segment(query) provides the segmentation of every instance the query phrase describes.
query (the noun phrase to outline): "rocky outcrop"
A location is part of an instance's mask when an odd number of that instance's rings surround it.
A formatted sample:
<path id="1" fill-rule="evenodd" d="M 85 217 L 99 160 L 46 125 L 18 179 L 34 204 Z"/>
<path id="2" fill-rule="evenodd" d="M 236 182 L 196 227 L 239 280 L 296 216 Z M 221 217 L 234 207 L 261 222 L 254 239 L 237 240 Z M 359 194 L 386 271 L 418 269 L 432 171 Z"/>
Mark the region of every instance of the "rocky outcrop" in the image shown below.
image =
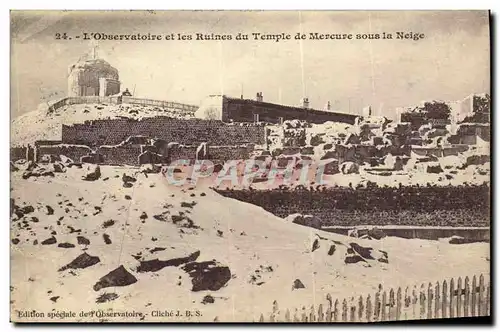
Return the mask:
<path id="1" fill-rule="evenodd" d="M 186 264 L 181 268 L 191 276 L 192 285 L 192 291 L 200 291 L 207 290 L 216 291 L 225 285 L 231 278 L 231 273 L 229 267 L 219 265 L 219 263 L 214 260 L 213 261 L 195 262 L 191 262 Z"/>
<path id="2" fill-rule="evenodd" d="M 200 255 L 200 251 L 199 250 L 185 257 L 173 258 L 174 259 L 165 260 L 153 259 L 155 260 L 142 261 L 137 268 L 137 273 L 150 272 L 155 272 L 160 270 L 166 267 L 173 266 L 180 266 L 180 265 L 195 261 Z"/>
<path id="3" fill-rule="evenodd" d="M 127 271 L 123 265 L 122 265 L 117 268 L 101 278 L 99 280 L 93 287 L 94 291 L 98 291 L 104 288 L 117 286 L 120 287 L 127 286 L 136 283 L 137 279 L 131 273 Z"/>
<path id="4" fill-rule="evenodd" d="M 77 257 L 72 261 L 68 264 L 59 269 L 59 272 L 64 271 L 68 269 L 83 269 L 94 265 L 100 262 L 100 258 L 96 256 L 92 256 L 86 253 L 83 253 Z"/>

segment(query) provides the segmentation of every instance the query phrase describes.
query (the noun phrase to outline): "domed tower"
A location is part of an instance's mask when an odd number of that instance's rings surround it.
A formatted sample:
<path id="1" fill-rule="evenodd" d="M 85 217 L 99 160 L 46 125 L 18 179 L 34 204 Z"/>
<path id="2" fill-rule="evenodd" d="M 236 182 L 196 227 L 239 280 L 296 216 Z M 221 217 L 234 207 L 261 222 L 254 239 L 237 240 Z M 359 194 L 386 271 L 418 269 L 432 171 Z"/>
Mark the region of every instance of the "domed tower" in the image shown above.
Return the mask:
<path id="1" fill-rule="evenodd" d="M 106 96 L 118 94 L 120 91 L 120 84 L 118 70 L 102 59 L 91 59 L 79 60 L 76 64 L 70 65 L 68 73 L 68 96 L 72 97 L 77 96 Z"/>

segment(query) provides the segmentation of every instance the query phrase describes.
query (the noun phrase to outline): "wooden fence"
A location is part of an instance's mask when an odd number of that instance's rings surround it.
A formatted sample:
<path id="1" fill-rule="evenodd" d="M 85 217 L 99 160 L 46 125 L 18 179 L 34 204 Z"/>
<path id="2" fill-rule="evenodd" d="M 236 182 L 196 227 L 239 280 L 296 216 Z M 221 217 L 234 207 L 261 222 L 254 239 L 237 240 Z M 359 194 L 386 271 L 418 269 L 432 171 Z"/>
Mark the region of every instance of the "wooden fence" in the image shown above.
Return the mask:
<path id="1" fill-rule="evenodd" d="M 485 282 L 484 275 L 479 277 L 473 276 L 471 285 L 469 277 L 454 279 L 427 285 L 423 284 L 402 290 L 400 286 L 397 290 L 391 288 L 388 292 L 384 290 L 378 291 L 373 297 L 369 294 L 366 298 L 362 296 L 346 299 L 337 299 L 333 300 L 329 293 L 326 297 L 326 302 L 316 306 L 298 308 L 291 310 L 287 309 L 284 311 L 280 309 L 278 303 L 274 300 L 272 313 L 260 314 L 259 322 L 373 322 L 403 320 L 485 316 L 490 316 L 490 281 Z"/>
<path id="2" fill-rule="evenodd" d="M 198 108 L 198 106 L 168 101 L 160 100 L 138 98 L 123 96 L 120 102 L 146 106 L 153 106 L 177 110 L 189 113 L 194 113 Z M 49 104 L 49 109 L 54 111 L 66 105 L 79 104 L 105 103 L 114 104 L 120 104 L 118 96 L 79 96 L 77 97 L 65 97 Z"/>

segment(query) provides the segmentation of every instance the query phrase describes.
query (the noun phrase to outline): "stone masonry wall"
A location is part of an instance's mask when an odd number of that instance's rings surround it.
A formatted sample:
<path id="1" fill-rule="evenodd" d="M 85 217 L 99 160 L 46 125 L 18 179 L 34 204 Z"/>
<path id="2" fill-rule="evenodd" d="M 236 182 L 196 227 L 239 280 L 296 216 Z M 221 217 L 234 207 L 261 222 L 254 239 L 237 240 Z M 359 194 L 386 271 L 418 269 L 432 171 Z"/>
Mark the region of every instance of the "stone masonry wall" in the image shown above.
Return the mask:
<path id="1" fill-rule="evenodd" d="M 130 136 L 141 135 L 163 139 L 169 142 L 176 142 L 187 145 L 197 145 L 203 142 L 207 142 L 212 145 L 244 144 L 246 143 L 265 144 L 265 128 L 261 126 L 253 126 L 229 125 L 219 121 L 213 121 L 194 119 L 187 120 L 175 119 L 167 117 L 156 117 L 139 120 L 129 119 L 113 119 L 88 121 L 83 124 L 62 125 L 62 142 L 69 144 L 82 144 L 94 147 L 102 145 L 114 145 L 118 144 Z"/>

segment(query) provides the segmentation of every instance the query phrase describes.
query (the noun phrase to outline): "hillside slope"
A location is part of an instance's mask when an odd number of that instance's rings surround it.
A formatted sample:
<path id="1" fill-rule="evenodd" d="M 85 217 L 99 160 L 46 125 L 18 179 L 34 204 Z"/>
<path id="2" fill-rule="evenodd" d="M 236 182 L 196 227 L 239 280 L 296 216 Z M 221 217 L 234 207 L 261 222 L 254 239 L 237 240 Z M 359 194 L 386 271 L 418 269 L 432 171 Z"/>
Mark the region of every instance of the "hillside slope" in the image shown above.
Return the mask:
<path id="1" fill-rule="evenodd" d="M 66 173 L 56 173 L 55 177 L 21 178 L 21 171 L 12 173 L 12 195 L 15 213 L 11 218 L 11 293 L 12 319 L 20 322 L 16 310 L 36 310 L 42 312 L 104 310 L 138 312 L 146 314 L 144 321 L 213 321 L 216 317 L 221 321 L 257 321 L 261 313 L 269 312 L 275 299 L 283 309 L 324 303 L 327 292 L 334 297 L 347 297 L 375 292 L 381 283 L 386 288 L 432 282 L 448 278 L 489 272 L 489 243 L 453 245 L 443 241 L 408 240 L 388 237 L 379 241 L 358 239 L 329 233 L 287 222 L 255 206 L 220 196 L 203 184 L 189 190 L 168 185 L 160 174 L 138 174 L 132 186 L 123 184 L 122 173 L 133 174 L 132 169 L 103 166 L 100 179 L 93 181 L 81 181 L 86 169 L 69 168 Z M 187 266 L 213 260 L 220 269 L 215 279 L 225 283 L 208 285 L 208 290 L 193 291 L 196 276 L 191 275 Z M 129 285 L 95 289 L 99 279 L 122 265 L 137 281 Z M 70 268 L 58 271 L 83 253 L 99 258 L 99 262 L 82 269 Z M 200 311 L 200 317 L 152 317 L 154 310 Z M 367 251 L 369 257 L 355 263 L 346 263 L 346 257 L 353 256 L 353 248 L 356 253 Z M 114 293 L 112 301 L 95 303 L 104 293 Z M 78 321 L 99 321 L 103 318 L 76 316 Z M 305 288 L 291 288 L 297 278 Z M 178 258 L 167 266 L 160 268 L 161 262 Z M 55 244 L 41 244 L 54 236 Z M 125 321 L 123 317 L 111 318 L 107 321 Z M 37 318 L 42 321 L 53 321 L 58 319 Z M 137 316 L 126 319 L 138 322 Z"/>

